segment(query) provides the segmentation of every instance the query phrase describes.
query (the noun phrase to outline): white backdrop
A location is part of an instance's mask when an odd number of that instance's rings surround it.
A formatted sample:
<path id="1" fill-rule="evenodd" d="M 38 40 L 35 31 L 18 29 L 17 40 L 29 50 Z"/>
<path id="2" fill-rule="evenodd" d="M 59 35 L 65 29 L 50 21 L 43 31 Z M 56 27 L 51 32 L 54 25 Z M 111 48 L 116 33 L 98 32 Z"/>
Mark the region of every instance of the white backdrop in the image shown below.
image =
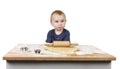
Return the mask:
<path id="1" fill-rule="evenodd" d="M 6 67 L 5 60 L 2 60 L 3 55 L 4 55 L 16 45 L 20 43 L 31 44 L 40 44 L 45 42 L 47 33 L 49 30 L 53 28 L 50 24 L 50 16 L 51 12 L 57 9 L 64 11 L 66 15 L 67 19 L 67 21 L 66 28 L 70 31 L 71 35 L 71 42 L 77 42 L 80 44 L 89 45 L 93 45 L 103 50 L 104 51 L 109 53 L 117 57 L 117 60 L 112 62 L 112 69 L 116 69 L 119 67 L 120 63 L 120 54 L 119 56 L 120 48 L 119 50 L 120 44 L 120 0 L 0 0 L 0 58 L 0 69 L 5 69 Z"/>

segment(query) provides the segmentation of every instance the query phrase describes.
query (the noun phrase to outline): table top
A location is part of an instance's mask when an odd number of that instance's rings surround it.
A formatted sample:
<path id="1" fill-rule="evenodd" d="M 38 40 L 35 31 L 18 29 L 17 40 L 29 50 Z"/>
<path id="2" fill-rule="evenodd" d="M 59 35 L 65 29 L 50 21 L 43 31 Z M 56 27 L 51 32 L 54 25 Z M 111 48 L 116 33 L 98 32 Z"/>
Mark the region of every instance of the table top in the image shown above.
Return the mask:
<path id="1" fill-rule="evenodd" d="M 77 55 L 58 55 L 57 53 L 57 55 L 53 53 L 52 54 L 44 51 L 43 52 L 44 46 L 40 46 L 40 44 L 19 44 L 16 46 L 6 54 L 3 56 L 3 60 L 12 60 L 17 61 L 15 60 L 22 61 L 20 60 L 31 61 L 109 61 L 116 60 L 116 57 L 113 56 L 107 53 L 106 53 L 99 49 L 93 46 L 89 45 L 84 45 L 76 46 L 81 49 L 78 53 L 77 51 Z M 34 51 L 35 49 L 39 49 L 38 48 L 42 50 L 43 51 L 42 54 L 38 54 L 37 52 L 37 55 Z M 27 51 L 21 51 L 21 47 L 27 47 L 30 49 Z"/>

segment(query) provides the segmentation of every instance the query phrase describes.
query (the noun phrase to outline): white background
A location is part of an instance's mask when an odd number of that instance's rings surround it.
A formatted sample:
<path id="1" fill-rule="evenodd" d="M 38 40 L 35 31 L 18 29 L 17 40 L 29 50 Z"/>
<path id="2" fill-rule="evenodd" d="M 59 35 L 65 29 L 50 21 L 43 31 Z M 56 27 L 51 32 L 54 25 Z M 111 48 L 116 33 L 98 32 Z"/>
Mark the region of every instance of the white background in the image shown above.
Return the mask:
<path id="1" fill-rule="evenodd" d="M 31 44 L 40 44 L 45 42 L 47 33 L 49 30 L 53 28 L 50 23 L 50 16 L 51 12 L 57 9 L 64 11 L 65 15 L 66 13 L 67 21 L 66 28 L 70 31 L 71 35 L 71 42 L 76 42 L 82 45 L 82 44 L 87 45 L 93 45 L 103 50 L 104 51 L 117 57 L 117 60 L 112 62 L 112 69 L 116 69 L 119 67 L 120 63 L 120 54 L 119 56 L 120 50 L 120 5 L 120 1 L 118 0 L 0 0 L 0 69 L 5 69 L 6 67 L 6 61 L 1 59 L 3 56 L 16 45 L 20 43 Z"/>

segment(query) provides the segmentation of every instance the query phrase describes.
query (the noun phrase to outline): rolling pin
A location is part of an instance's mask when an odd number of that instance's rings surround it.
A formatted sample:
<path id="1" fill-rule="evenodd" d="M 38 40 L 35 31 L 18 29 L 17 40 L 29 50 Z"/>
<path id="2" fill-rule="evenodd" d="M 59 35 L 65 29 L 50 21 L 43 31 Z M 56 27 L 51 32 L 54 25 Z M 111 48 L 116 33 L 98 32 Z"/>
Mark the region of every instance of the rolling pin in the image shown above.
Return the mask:
<path id="1" fill-rule="evenodd" d="M 52 43 L 46 43 L 43 45 L 48 46 L 61 47 L 67 47 L 74 46 L 78 46 L 80 44 L 76 43 L 71 43 L 68 41 L 55 41 Z"/>

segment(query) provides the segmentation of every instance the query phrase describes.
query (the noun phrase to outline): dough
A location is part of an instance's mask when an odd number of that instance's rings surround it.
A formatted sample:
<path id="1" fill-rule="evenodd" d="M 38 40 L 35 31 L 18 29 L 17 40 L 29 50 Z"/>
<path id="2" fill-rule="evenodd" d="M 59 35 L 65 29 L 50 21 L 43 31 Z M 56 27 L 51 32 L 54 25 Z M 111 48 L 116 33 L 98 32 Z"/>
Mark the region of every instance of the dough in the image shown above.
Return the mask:
<path id="1" fill-rule="evenodd" d="M 79 49 L 75 47 L 47 47 L 44 49 L 51 52 L 58 53 L 64 55 L 76 55 L 76 53 L 74 52 L 79 51 Z"/>

